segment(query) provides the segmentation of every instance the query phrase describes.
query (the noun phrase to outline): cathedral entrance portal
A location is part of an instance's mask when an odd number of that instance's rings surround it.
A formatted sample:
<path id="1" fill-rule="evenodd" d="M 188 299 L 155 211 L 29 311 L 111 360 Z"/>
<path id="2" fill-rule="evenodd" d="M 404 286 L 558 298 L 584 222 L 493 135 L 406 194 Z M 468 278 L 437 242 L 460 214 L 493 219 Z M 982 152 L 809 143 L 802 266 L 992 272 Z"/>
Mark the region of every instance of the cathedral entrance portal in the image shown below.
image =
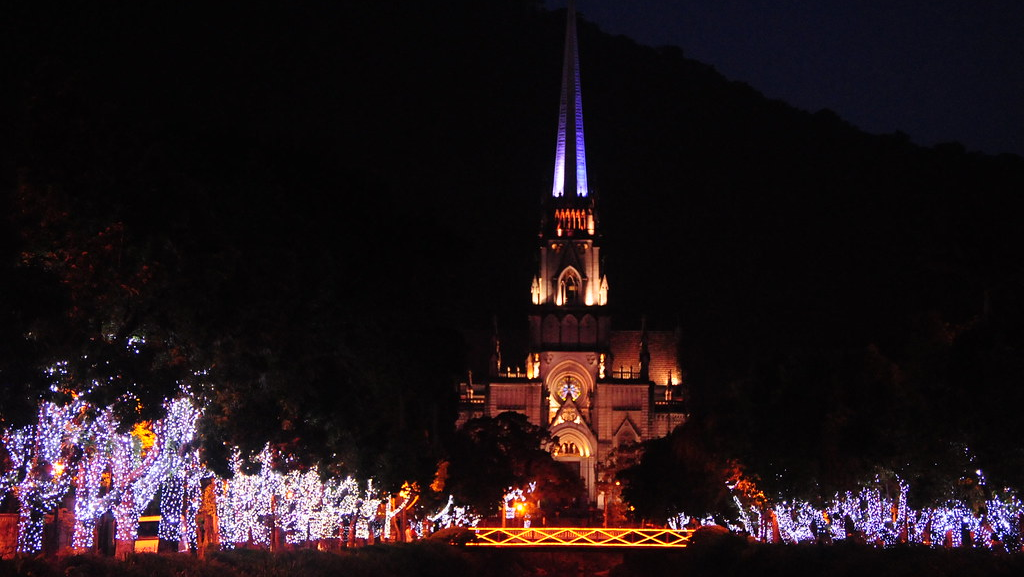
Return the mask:
<path id="1" fill-rule="evenodd" d="M 587 426 L 576 423 L 563 423 L 551 428 L 551 436 L 557 438 L 552 454 L 556 461 L 562 462 L 573 465 L 574 470 L 578 468 L 580 477 L 585 487 L 588 499 L 592 502 L 596 499 L 595 470 L 597 440 Z"/>

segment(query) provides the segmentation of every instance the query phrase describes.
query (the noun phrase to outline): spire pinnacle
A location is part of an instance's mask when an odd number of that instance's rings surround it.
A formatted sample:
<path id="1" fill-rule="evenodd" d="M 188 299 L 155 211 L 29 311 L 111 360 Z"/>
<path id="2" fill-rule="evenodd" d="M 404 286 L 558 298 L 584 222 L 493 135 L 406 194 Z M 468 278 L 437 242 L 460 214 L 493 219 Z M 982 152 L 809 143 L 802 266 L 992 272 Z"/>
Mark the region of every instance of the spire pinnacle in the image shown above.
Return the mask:
<path id="1" fill-rule="evenodd" d="M 554 176 L 552 197 L 563 197 L 569 191 L 570 196 L 587 197 L 588 192 L 582 111 L 579 64 L 577 47 L 576 18 L 573 0 L 569 0 L 567 8 L 567 22 L 561 93 Z"/>

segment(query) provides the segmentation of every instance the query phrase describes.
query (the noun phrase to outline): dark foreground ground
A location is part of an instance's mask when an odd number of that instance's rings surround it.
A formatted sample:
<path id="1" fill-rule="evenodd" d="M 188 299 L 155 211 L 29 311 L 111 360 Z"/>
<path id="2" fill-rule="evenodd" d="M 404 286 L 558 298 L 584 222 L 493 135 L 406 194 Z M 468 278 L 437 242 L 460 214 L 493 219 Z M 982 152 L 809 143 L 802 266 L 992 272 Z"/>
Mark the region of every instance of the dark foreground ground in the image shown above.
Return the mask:
<path id="1" fill-rule="evenodd" d="M 832 577 L 855 576 L 979 576 L 1024 575 L 1024 554 L 996 554 L 983 550 L 945 550 L 911 547 L 882 550 L 864 546 L 786 546 L 749 543 L 736 539 L 692 546 L 685 550 L 614 551 L 610 550 L 502 550 L 455 546 L 427 542 L 408 545 L 375 546 L 342 552 L 294 551 L 273 554 L 263 551 L 246 550 L 212 553 L 203 561 L 187 555 L 161 554 L 140 554 L 123 561 L 98 556 L 72 556 L 55 559 L 20 558 L 0 561 L 0 576 L 19 575 L 38 577 L 282 577 L 286 576 L 399 577 L 636 577 L 710 575 L 717 577 L 763 575 L 828 575 Z"/>

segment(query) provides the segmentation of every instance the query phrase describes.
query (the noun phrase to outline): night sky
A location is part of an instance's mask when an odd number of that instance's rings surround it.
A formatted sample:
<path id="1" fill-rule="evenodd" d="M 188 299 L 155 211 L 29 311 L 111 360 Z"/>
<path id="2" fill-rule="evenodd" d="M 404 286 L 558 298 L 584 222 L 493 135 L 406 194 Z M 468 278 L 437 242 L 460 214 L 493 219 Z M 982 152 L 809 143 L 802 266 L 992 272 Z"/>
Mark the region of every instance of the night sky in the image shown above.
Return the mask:
<path id="1" fill-rule="evenodd" d="M 668 3 L 636 2 L 629 13 L 596 0 L 579 0 L 583 96 L 590 182 L 600 199 L 602 242 L 615 312 L 624 329 L 644 314 L 686 327 L 693 341 L 780 340 L 780 335 L 816 342 L 818 333 L 847 335 L 852 318 L 873 339 L 881 320 L 901 318 L 908 303 L 950 311 L 954 321 L 977 313 L 986 286 L 999 284 L 1006 263 L 1020 263 L 1015 213 L 1003 207 L 1019 196 L 1019 164 L 930 146 L 958 140 L 970 150 L 1023 152 L 1018 98 L 1024 67 L 1018 67 L 1022 7 L 999 19 L 990 2 L 959 21 L 929 2 L 927 14 L 896 13 L 886 7 L 854 13 L 785 3 L 783 8 L 690 1 L 683 16 L 668 15 Z M 401 266 L 437 283 L 439 294 L 467 324 L 488 326 L 495 311 L 512 327 L 523 321 L 533 274 L 539 199 L 551 182 L 565 14 L 528 11 L 529 2 L 490 5 L 465 0 L 446 12 L 425 4 L 285 3 L 244 11 L 205 9 L 201 20 L 172 6 L 131 4 L 135 9 L 24 5 L 5 22 L 13 43 L 11 134 L 4 159 L 11 191 L 21 168 L 31 169 L 40 189 L 58 185 L 95 212 L 123 214 L 131 230 L 191 239 L 215 235 L 261 255 L 260 246 L 316 247 L 339 259 L 339 278 L 355 278 L 354 269 L 392 262 L 361 248 L 364 236 L 403 231 L 419 253 Z M 872 133 L 904 132 L 927 149 L 917 150 L 899 136 L 867 137 L 842 121 Z M 982 113 L 1016 115 L 1016 124 L 982 119 Z M 679 44 L 685 58 L 646 45 Z M 591 22 L 607 33 L 626 33 L 637 42 L 596 33 Z M 967 78 L 978 79 L 971 94 L 960 92 Z M 975 40 L 945 40 L 975 30 Z M 201 258 L 211 241 L 194 241 Z M 643 19 L 660 25 L 644 32 Z"/>
<path id="2" fill-rule="evenodd" d="M 958 140 L 969 150 L 994 154 L 1009 152 L 1024 155 L 1024 3 L 1015 0 L 988 0 L 981 2 L 954 0 L 895 2 L 881 0 L 841 1 L 698 0 L 683 2 L 672 0 L 577 0 L 577 12 L 609 33 L 625 35 L 644 45 L 679 45 L 687 56 L 713 66 L 730 80 L 748 83 L 766 96 L 812 112 L 826 107 L 868 133 L 906 132 L 914 142 L 926 146 Z M 565 0 L 546 0 L 549 7 L 565 6 Z"/>

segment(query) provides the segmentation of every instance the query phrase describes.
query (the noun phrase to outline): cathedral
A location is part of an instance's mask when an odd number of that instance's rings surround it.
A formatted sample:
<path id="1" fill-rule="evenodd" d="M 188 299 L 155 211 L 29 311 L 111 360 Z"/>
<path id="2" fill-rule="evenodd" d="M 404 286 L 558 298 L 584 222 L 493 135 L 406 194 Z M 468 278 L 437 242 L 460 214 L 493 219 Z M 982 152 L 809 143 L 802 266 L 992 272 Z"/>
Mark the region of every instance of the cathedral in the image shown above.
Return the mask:
<path id="1" fill-rule="evenodd" d="M 569 2 L 552 188 L 543 203 L 535 277 L 522 283 L 529 288 L 531 304 L 525 329 L 503 332 L 496 325 L 489 335 L 480 335 L 479 360 L 460 387 L 459 425 L 472 418 L 513 411 L 525 414 L 532 423 L 547 427 L 557 440 L 551 451 L 556 459 L 577 468 L 592 502 L 602 506 L 596 485 L 600 465 L 617 446 L 664 436 L 684 421 L 678 331 L 648 330 L 645 321 L 632 330 L 613 329 L 609 303 L 609 282 L 602 267 L 599 210 L 588 186 L 575 14 Z"/>

